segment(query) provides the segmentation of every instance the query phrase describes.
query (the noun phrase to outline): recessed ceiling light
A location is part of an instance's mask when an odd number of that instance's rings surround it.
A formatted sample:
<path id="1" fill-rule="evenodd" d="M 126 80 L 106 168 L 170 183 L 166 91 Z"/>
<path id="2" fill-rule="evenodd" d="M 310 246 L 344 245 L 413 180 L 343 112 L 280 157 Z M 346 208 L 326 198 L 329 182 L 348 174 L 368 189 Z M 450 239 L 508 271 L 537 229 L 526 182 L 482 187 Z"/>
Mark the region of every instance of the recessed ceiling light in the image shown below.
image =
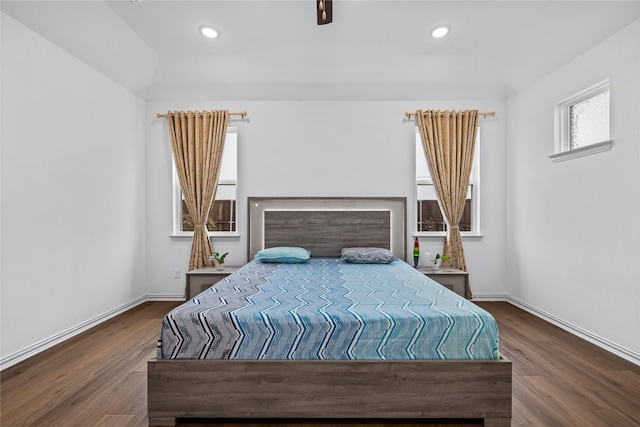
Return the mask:
<path id="1" fill-rule="evenodd" d="M 218 32 L 214 29 L 210 27 L 208 27 L 204 26 L 206 27 L 201 27 L 200 30 L 201 34 L 206 37 L 212 39 L 218 37 Z"/>
<path id="2" fill-rule="evenodd" d="M 440 26 L 431 31 L 431 36 L 435 38 L 441 38 L 447 35 L 449 31 L 449 27 L 447 26 Z"/>

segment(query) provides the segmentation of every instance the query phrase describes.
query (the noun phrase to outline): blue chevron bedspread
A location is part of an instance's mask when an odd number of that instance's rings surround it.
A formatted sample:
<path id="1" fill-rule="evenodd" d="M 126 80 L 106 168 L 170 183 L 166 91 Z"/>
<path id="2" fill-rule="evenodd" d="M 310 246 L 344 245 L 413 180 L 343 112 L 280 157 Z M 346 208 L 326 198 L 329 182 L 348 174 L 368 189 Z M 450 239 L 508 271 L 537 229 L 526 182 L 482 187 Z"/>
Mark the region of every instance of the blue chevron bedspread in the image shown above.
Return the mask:
<path id="1" fill-rule="evenodd" d="M 158 346 L 158 359 L 342 359 L 376 360 L 406 359 L 498 359 L 499 355 L 497 323 L 488 312 L 440 285 L 398 259 L 390 264 L 348 264 L 338 259 L 313 259 L 303 264 L 271 264 L 251 261 L 236 272 L 170 312 L 164 319 Z"/>

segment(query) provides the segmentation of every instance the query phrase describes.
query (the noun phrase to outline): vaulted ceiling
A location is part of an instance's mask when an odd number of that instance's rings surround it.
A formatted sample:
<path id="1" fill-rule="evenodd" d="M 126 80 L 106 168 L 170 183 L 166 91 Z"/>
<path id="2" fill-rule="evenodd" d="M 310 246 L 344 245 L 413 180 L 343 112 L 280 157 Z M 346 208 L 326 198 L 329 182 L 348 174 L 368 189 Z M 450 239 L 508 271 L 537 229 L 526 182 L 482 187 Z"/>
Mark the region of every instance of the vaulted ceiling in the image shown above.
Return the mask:
<path id="1" fill-rule="evenodd" d="M 247 100 L 280 99 L 407 100 L 505 98 L 561 66 L 640 17 L 640 1 L 468 1 L 334 0 L 332 24 L 316 26 L 315 0 L 195 1 L 148 0 L 129 1 L 1 1 L 1 10 L 144 99 L 230 99 Z M 444 39 L 433 39 L 428 32 L 442 23 L 452 29 Z M 214 27 L 220 34 L 217 39 L 206 39 L 198 31 L 203 24 Z"/>

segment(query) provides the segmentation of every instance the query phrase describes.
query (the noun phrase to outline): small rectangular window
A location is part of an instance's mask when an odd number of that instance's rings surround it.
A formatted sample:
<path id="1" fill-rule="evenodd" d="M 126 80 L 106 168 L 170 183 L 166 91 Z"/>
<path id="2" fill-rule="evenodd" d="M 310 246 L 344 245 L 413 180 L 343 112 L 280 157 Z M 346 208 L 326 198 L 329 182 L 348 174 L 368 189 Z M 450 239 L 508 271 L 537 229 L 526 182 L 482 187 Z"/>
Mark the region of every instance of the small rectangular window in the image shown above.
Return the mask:
<path id="1" fill-rule="evenodd" d="M 609 89 L 569 106 L 569 149 L 573 150 L 584 146 L 608 140 L 609 138 Z"/>
<path id="2" fill-rule="evenodd" d="M 226 136 L 218 184 L 214 201 L 207 222 L 207 228 L 210 235 L 222 235 L 237 232 L 237 128 L 228 128 Z M 188 236 L 193 234 L 194 224 L 183 197 L 176 171 L 174 166 L 173 177 L 174 211 L 174 226 L 173 234 L 177 236 Z"/>
<path id="3" fill-rule="evenodd" d="M 613 144 L 610 138 L 610 97 L 609 84 L 608 80 L 586 89 L 562 101 L 556 105 L 555 124 L 556 129 L 555 146 L 555 154 L 548 156 L 555 162 L 565 160 L 599 152 L 609 150 Z"/>

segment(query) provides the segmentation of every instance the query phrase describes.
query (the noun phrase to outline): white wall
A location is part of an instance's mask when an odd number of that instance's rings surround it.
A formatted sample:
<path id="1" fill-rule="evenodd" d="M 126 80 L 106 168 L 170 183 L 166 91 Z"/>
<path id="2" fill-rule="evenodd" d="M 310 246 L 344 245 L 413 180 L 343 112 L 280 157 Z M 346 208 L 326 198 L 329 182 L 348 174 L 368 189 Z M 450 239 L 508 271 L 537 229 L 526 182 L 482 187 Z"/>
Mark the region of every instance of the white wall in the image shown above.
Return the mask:
<path id="1" fill-rule="evenodd" d="M 184 291 L 184 278 L 174 279 L 174 268 L 187 269 L 191 239 L 171 238 L 172 217 L 171 180 L 171 151 L 166 119 L 156 119 L 156 114 L 174 110 L 227 108 L 231 111 L 249 111 L 247 122 L 232 118 L 232 125 L 238 127 L 239 177 L 239 238 L 219 239 L 213 242 L 216 250 L 230 253 L 226 262 L 231 265 L 243 265 L 247 260 L 246 197 L 258 196 L 400 196 L 408 199 L 408 248 L 412 247 L 415 218 L 415 188 L 414 161 L 415 121 L 405 122 L 403 113 L 421 108 L 459 109 L 478 108 L 482 111 L 496 111 L 498 118 L 481 120 L 482 132 L 482 224 L 483 238 L 464 242 L 474 295 L 506 296 L 505 279 L 505 140 L 505 101 L 478 100 L 461 102 L 339 101 L 269 101 L 147 102 L 147 217 L 149 293 L 155 296 L 181 296 Z M 443 238 L 432 241 L 422 240 L 422 250 L 442 251 Z"/>
<path id="2" fill-rule="evenodd" d="M 640 60 L 640 20 L 508 100 L 507 164 L 508 192 L 507 256 L 509 293 L 514 299 L 598 341 L 640 360 Z M 612 151 L 557 163 L 547 158 L 554 151 L 554 104 L 606 78 L 610 79 L 611 134 L 614 144 Z"/>
<path id="3" fill-rule="evenodd" d="M 203 102 L 155 101 L 146 103 L 2 13 L 2 85 L 1 232 L 1 359 L 2 365 L 55 338 L 139 301 L 142 297 L 179 298 L 184 291 L 184 276 L 174 280 L 174 267 L 186 271 L 191 239 L 171 238 L 171 157 L 166 121 L 154 115 L 168 110 L 228 108 L 232 111 L 248 110 L 249 120 L 231 122 L 239 128 L 239 238 L 216 239 L 215 249 L 230 252 L 228 263 L 238 265 L 246 262 L 246 200 L 248 196 L 403 196 L 408 198 L 408 251 L 415 221 L 414 186 L 414 122 L 404 121 L 404 112 L 424 108 L 496 110 L 497 118 L 481 120 L 481 225 L 483 238 L 465 240 L 465 250 L 475 298 L 508 297 L 513 301 L 635 357 L 640 353 L 640 87 L 639 22 L 630 27 L 508 100 L 426 101 L 216 101 L 213 95 Z M 611 78 L 613 151 L 555 164 L 546 157 L 553 152 L 553 106 L 558 101 L 604 78 Z M 440 251 L 442 238 L 421 240 L 422 251 Z"/>
<path id="4" fill-rule="evenodd" d="M 124 306 L 145 295 L 145 183 L 144 102 L 5 14 L 2 14 L 2 191 L 1 354 L 3 365 L 32 349 L 91 320 Z"/>
<path id="5" fill-rule="evenodd" d="M 640 354 L 640 127 L 640 55 L 638 22 L 509 100 L 426 101 L 216 101 L 213 94 L 203 102 L 159 101 L 146 103 L 2 13 L 2 110 L 1 301 L 2 363 L 75 328 L 147 296 L 177 298 L 184 292 L 184 276 L 174 280 L 174 268 L 187 269 L 190 239 L 171 238 L 171 157 L 166 121 L 154 115 L 168 110 L 224 108 L 249 111 L 248 121 L 231 120 L 239 129 L 239 238 L 217 239 L 215 249 L 230 252 L 228 264 L 246 263 L 246 197 L 251 196 L 403 196 L 408 198 L 408 250 L 415 220 L 413 155 L 415 123 L 404 121 L 404 112 L 424 108 L 496 110 L 497 118 L 481 120 L 482 239 L 465 240 L 465 250 L 475 298 L 510 296 L 512 300 L 629 353 Z M 616 144 L 611 152 L 554 164 L 546 157 L 553 152 L 553 107 L 556 102 L 606 77 L 611 78 L 612 134 Z M 440 251 L 443 239 L 421 239 L 422 251 Z"/>

